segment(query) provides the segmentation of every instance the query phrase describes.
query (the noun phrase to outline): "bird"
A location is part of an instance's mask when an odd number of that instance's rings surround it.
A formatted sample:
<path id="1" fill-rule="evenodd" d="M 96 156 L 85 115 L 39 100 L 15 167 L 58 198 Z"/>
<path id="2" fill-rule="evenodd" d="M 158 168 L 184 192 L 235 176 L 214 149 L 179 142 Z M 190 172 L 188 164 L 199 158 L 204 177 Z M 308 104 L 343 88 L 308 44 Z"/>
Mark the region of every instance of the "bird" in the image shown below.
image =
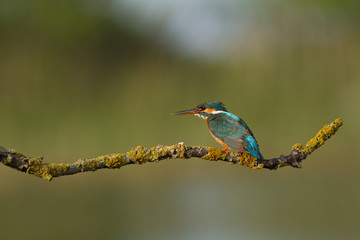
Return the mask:
<path id="1" fill-rule="evenodd" d="M 216 101 L 210 101 L 198 105 L 194 108 L 189 110 L 179 111 L 172 114 L 177 115 L 187 115 L 192 114 L 201 118 L 205 119 L 207 121 L 207 125 L 212 137 L 220 144 L 226 148 L 221 149 L 227 153 L 228 148 L 232 148 L 236 150 L 240 155 L 244 152 L 249 153 L 256 158 L 263 159 L 263 157 L 259 150 L 259 146 L 252 132 L 245 122 L 239 117 L 231 113 L 227 110 L 222 102 Z"/>

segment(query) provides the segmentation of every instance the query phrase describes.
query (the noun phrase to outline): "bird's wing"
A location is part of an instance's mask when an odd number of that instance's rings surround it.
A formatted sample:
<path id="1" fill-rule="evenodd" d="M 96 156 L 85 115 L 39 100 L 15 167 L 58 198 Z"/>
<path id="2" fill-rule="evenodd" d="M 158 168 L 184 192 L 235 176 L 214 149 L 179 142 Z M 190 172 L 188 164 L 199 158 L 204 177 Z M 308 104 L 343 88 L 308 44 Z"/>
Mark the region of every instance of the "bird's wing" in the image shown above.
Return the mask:
<path id="1" fill-rule="evenodd" d="M 258 144 L 251 131 L 244 121 L 240 118 L 235 119 L 226 117 L 220 117 L 208 122 L 209 128 L 213 135 L 222 141 L 228 146 L 241 152 L 248 152 L 254 156 L 254 157 L 262 159 L 263 157 L 259 150 Z"/>
<path id="2" fill-rule="evenodd" d="M 245 122 L 245 121 L 240 118 L 238 118 L 238 123 L 242 126 L 244 127 L 242 128 L 246 129 L 244 130 L 248 132 L 248 134 L 253 135 L 252 131 L 250 129 Z"/>
<path id="3" fill-rule="evenodd" d="M 221 117 L 222 118 L 216 118 L 208 122 L 209 128 L 209 129 L 215 137 L 219 139 L 225 143 L 227 145 L 232 148 L 236 149 L 238 151 L 242 151 L 246 150 L 244 147 L 244 143 L 243 141 L 244 137 L 250 134 L 250 131 L 246 127 L 241 125 L 239 122 L 229 118 L 225 118 Z"/>

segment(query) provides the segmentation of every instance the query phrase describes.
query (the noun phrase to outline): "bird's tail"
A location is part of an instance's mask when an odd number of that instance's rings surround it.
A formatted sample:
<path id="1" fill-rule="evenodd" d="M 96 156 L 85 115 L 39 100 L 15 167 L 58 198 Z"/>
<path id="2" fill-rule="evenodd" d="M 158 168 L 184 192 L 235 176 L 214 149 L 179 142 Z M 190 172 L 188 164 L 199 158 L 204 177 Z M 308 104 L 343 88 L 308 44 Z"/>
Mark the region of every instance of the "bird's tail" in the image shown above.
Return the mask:
<path id="1" fill-rule="evenodd" d="M 261 153 L 260 152 L 259 147 L 255 139 L 252 135 L 249 135 L 244 138 L 244 144 L 246 148 L 252 156 L 253 156 L 259 159 L 263 159 L 263 157 Z"/>

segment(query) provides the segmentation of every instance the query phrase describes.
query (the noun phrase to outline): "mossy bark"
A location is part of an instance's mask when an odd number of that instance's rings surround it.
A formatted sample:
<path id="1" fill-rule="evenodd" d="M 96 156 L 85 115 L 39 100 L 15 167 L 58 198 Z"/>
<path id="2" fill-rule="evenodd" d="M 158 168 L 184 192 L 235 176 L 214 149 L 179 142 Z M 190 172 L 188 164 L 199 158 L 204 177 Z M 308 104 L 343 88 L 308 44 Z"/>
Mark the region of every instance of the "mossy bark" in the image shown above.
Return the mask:
<path id="1" fill-rule="evenodd" d="M 200 146 L 196 147 L 188 146 L 181 143 L 170 146 L 159 145 L 149 149 L 142 146 L 139 146 L 126 153 L 109 154 L 90 159 L 81 159 L 72 164 L 62 164 L 48 163 L 44 162 L 42 157 L 28 157 L 18 152 L 0 147 L 0 162 L 7 166 L 23 172 L 49 180 L 57 177 L 106 168 L 117 169 L 129 164 L 143 164 L 147 162 L 158 162 L 165 159 L 183 159 L 195 157 L 211 161 L 224 161 L 232 164 L 243 165 L 255 169 L 260 169 L 264 168 L 271 169 L 276 169 L 280 167 L 289 166 L 297 168 L 301 168 L 301 162 L 309 155 L 325 143 L 326 140 L 336 133 L 336 132 L 343 123 L 342 119 L 337 119 L 329 125 L 325 125 L 304 147 L 300 144 L 295 144 L 292 149 L 289 155 L 271 159 L 255 159 L 252 155 L 245 153 L 240 154 L 231 153 L 229 154 L 217 148 Z"/>

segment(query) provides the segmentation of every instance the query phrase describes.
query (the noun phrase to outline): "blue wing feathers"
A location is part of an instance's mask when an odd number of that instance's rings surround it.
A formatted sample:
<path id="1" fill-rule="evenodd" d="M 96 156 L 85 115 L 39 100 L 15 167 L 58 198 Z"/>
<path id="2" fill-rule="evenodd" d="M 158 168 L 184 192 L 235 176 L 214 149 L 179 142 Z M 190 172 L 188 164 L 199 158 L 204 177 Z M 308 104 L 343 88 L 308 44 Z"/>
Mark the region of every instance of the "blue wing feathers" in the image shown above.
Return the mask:
<path id="1" fill-rule="evenodd" d="M 240 152 L 247 151 L 256 158 L 263 159 L 263 157 L 259 150 L 259 147 L 251 131 L 244 121 L 240 118 L 230 113 L 227 112 L 222 114 L 218 117 L 208 121 L 208 125 L 209 129 L 215 137 L 223 142 L 230 147 L 235 149 Z"/>
<path id="2" fill-rule="evenodd" d="M 244 144 L 246 148 L 249 152 L 251 154 L 255 157 L 261 159 L 263 159 L 263 157 L 259 150 L 259 147 L 254 137 L 250 135 L 249 135 L 244 138 Z"/>

